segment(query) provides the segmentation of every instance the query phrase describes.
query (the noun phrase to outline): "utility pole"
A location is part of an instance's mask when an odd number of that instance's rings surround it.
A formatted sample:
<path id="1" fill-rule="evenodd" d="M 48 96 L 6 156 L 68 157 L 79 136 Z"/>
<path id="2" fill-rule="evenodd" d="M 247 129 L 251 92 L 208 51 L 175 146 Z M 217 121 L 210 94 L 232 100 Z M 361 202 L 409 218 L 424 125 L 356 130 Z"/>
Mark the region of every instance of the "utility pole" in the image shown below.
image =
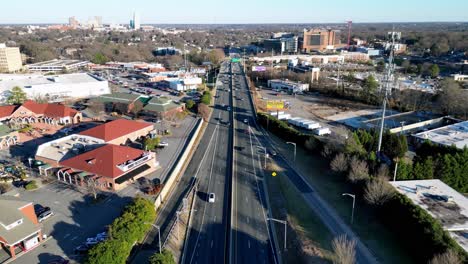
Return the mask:
<path id="1" fill-rule="evenodd" d="M 161 255 L 162 251 L 162 247 L 160 235 L 160 227 L 156 225 L 151 223 L 146 222 L 143 224 L 148 224 L 152 226 L 157 229 L 158 229 L 158 234 L 159 248 L 159 252 Z"/>
<path id="2" fill-rule="evenodd" d="M 380 154 L 381 150 L 382 140 L 384 128 L 386 109 L 386 107 L 388 96 L 391 91 L 391 82 L 393 82 L 394 76 L 394 45 L 395 43 L 394 34 L 392 34 L 392 42 L 390 46 L 390 54 L 388 64 L 386 70 L 386 72 L 383 78 L 381 86 L 384 91 L 384 96 L 382 106 L 382 114 L 380 126 L 379 139 L 378 143 L 377 154 Z M 393 31 L 394 33 L 394 29 L 393 27 Z"/>

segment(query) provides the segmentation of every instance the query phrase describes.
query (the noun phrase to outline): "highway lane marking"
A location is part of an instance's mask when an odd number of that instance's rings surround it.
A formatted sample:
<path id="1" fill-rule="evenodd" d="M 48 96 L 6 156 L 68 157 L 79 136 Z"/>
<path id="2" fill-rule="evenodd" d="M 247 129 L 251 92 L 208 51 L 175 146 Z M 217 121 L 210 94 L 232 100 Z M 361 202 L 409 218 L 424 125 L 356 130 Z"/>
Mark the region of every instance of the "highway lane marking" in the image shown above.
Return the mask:
<path id="1" fill-rule="evenodd" d="M 70 239 L 72 241 L 77 239 L 78 237 L 79 236 L 74 236 L 74 237 Z"/>
<path id="2" fill-rule="evenodd" d="M 211 240 L 211 248 L 213 248 L 213 242 L 215 241 Z"/>
<path id="3" fill-rule="evenodd" d="M 64 239 L 71 235 L 72 234 L 68 233 L 63 237 Z"/>
<path id="4" fill-rule="evenodd" d="M 212 176 L 214 161 L 214 159 L 217 147 L 217 144 L 219 136 L 219 118 L 220 114 L 219 112 L 218 118 L 218 122 L 216 126 L 215 130 L 212 136 L 213 138 L 214 134 L 217 134 L 214 146 L 214 151 L 212 156 L 212 160 L 211 164 L 210 173 L 208 180 L 208 188 L 207 193 L 209 190 Z M 202 216 L 202 220 L 200 225 L 200 232 L 201 230 L 204 223 L 205 216 L 207 205 L 206 200 L 205 202 Z M 196 245 L 200 246 L 199 245 L 198 242 L 200 238 L 200 236 L 201 232 L 197 234 Z M 189 263 L 192 263 L 194 255 L 195 252 L 193 252 Z M 198 175 L 198 171 L 201 167 L 202 161 L 197 171 Z M 210 140 L 210 145 L 212 141 L 212 137 Z M 208 151 L 204 153 L 206 154 Z"/>
<path id="5" fill-rule="evenodd" d="M 251 248 L 251 244 L 249 239 L 248 241 L 248 246 L 249 250 Z"/>
<path id="6" fill-rule="evenodd" d="M 247 223 L 249 223 L 249 217 L 246 217 Z"/>

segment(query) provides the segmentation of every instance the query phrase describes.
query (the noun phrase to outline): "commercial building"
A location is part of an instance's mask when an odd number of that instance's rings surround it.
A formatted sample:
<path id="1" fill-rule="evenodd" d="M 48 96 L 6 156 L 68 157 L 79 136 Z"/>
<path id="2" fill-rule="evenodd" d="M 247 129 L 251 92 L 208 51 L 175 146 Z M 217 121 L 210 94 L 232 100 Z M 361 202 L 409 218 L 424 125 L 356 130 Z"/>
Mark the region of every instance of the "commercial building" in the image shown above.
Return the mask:
<path id="1" fill-rule="evenodd" d="M 69 20 L 69 24 L 70 28 L 75 29 L 79 27 L 79 21 L 73 16 L 74 17 L 70 17 Z"/>
<path id="2" fill-rule="evenodd" d="M 287 91 L 292 93 L 296 93 L 306 91 L 309 89 L 309 84 L 303 83 L 299 83 L 286 80 L 272 79 L 274 80 L 268 80 L 268 87 L 273 88 L 271 89 L 282 91 L 280 90 Z"/>
<path id="3" fill-rule="evenodd" d="M 111 94 L 107 94 L 96 97 L 90 100 L 91 104 L 102 104 L 104 111 L 109 112 L 119 112 L 126 113 L 130 112 L 133 108 L 135 104 L 142 96 L 138 94 L 122 93 L 113 93 Z"/>
<path id="4" fill-rule="evenodd" d="M 179 91 L 196 90 L 198 86 L 202 84 L 202 79 L 197 77 L 194 77 L 190 78 L 185 78 L 181 79 L 177 78 L 166 79 L 169 85 L 169 88 L 173 90 Z"/>
<path id="5" fill-rule="evenodd" d="M 290 33 L 285 33 L 281 32 L 283 33 L 277 33 L 273 34 L 272 38 L 264 40 L 263 42 L 264 48 L 267 52 L 273 51 L 273 52 L 282 54 L 285 53 L 297 53 L 298 51 L 298 37 Z"/>
<path id="6" fill-rule="evenodd" d="M 302 48 L 303 52 L 320 51 L 333 50 L 337 48 L 341 44 L 340 35 L 340 31 L 336 30 L 324 29 L 314 29 L 310 30 L 304 30 L 303 37 L 303 41 Z"/>
<path id="7" fill-rule="evenodd" d="M 13 196 L 1 195 L 0 200 L 0 246 L 8 252 L 12 259 L 15 259 L 17 254 L 28 251 L 38 246 L 42 240 L 42 236 L 41 227 L 37 219 L 32 202 L 23 201 Z"/>
<path id="8" fill-rule="evenodd" d="M 183 53 L 178 49 L 174 47 L 159 47 L 155 49 L 154 48 L 153 53 L 156 57 L 157 56 L 175 55 Z"/>
<path id="9" fill-rule="evenodd" d="M 453 189 L 438 179 L 433 180 L 422 180 L 398 181 L 390 182 L 396 189 L 396 190 L 410 199 L 411 201 L 425 210 L 434 218 L 440 222 L 445 230 L 449 232 L 450 236 L 466 251 L 468 251 L 468 198 Z"/>
<path id="10" fill-rule="evenodd" d="M 144 105 L 143 111 L 145 114 L 149 114 L 160 118 L 167 118 L 176 114 L 176 113 L 183 112 L 185 108 L 185 104 L 181 103 L 176 103 L 169 99 L 165 98 L 161 98 L 153 97 L 150 101 L 149 100 L 145 106 Z"/>
<path id="11" fill-rule="evenodd" d="M 151 135 L 154 129 L 153 124 L 123 119 L 119 119 L 89 129 L 80 133 L 63 137 L 43 144 L 38 147 L 35 158 L 46 164 L 39 167 L 40 174 L 48 174 L 52 172 L 59 180 L 72 185 L 95 187 L 104 190 L 119 190 L 126 186 L 129 180 L 133 180 L 152 172 L 158 167 L 155 154 L 141 150 L 125 146 L 128 143 Z"/>
<path id="12" fill-rule="evenodd" d="M 91 184 L 100 189 L 117 191 L 125 187 L 129 182 L 137 179 L 154 171 L 158 165 L 154 153 L 124 146 L 109 144 L 105 145 L 63 161 L 59 163 L 63 168 L 57 171 L 57 176 L 58 180 L 81 186 L 88 186 Z"/>
<path id="13" fill-rule="evenodd" d="M 0 124 L 0 150 L 3 149 L 7 149 L 11 146 L 17 144 L 19 140 L 19 133 L 8 126 L 1 123 Z"/>
<path id="14" fill-rule="evenodd" d="M 53 59 L 55 60 L 46 61 L 33 64 L 30 64 L 26 66 L 31 72 L 53 72 L 55 73 L 60 72 L 64 72 L 75 71 L 85 67 L 89 65 L 90 63 L 89 61 L 71 60 L 63 60 Z"/>
<path id="15" fill-rule="evenodd" d="M 431 130 L 421 132 L 412 136 L 418 141 L 423 142 L 427 140 L 431 142 L 439 145 L 448 146 L 454 146 L 462 150 L 464 147 L 468 147 L 468 121 L 458 123 L 438 128 Z"/>
<path id="16" fill-rule="evenodd" d="M 133 14 L 133 18 L 130 22 L 130 27 L 135 30 L 139 30 L 141 26 L 140 23 L 140 21 L 139 14 L 135 12 Z"/>
<path id="17" fill-rule="evenodd" d="M 23 89 L 29 99 L 36 99 L 41 98 L 54 102 L 61 101 L 69 99 L 93 97 L 110 93 L 110 89 L 107 80 L 101 78 L 87 73 L 73 73 L 75 74 L 51 75 L 47 76 L 34 74 L 24 75 L 0 75 L 0 102 L 4 102 L 8 96 L 9 92 L 13 87 L 17 86 Z"/>
<path id="18" fill-rule="evenodd" d="M 0 43 L 0 72 L 5 73 L 19 72 L 22 68 L 22 62 L 19 47 L 6 47 L 6 44 L 2 43 Z"/>
<path id="19" fill-rule="evenodd" d="M 59 103 L 48 103 L 42 104 L 31 101 L 27 101 L 20 105 L 10 105 L 0 106 L 0 121 L 7 121 L 11 123 L 23 124 L 32 123 L 46 123 L 55 125 L 60 124 L 66 125 L 69 124 L 75 124 L 82 121 L 82 113 L 78 111 Z"/>
<path id="20" fill-rule="evenodd" d="M 454 74 L 453 77 L 455 81 L 464 82 L 468 82 L 468 75 L 458 74 Z"/>
<path id="21" fill-rule="evenodd" d="M 366 62 L 370 60 L 370 56 L 367 54 L 359 52 L 342 52 L 338 55 L 307 55 L 303 54 L 299 55 L 284 55 L 278 56 L 256 57 L 252 57 L 248 59 L 256 62 L 275 62 L 277 63 L 283 60 L 288 61 L 292 60 L 296 60 L 302 62 L 321 64 L 335 63 L 354 62 Z"/>

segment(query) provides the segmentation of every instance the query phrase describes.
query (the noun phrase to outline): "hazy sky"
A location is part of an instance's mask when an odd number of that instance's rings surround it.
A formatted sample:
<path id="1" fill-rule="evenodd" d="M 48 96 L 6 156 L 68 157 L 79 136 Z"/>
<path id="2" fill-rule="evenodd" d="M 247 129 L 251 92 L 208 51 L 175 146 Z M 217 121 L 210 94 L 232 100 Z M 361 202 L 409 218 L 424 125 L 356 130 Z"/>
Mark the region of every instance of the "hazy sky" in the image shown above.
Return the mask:
<path id="1" fill-rule="evenodd" d="M 347 20 L 352 20 L 356 22 L 411 22 L 434 21 L 457 21 L 468 22 L 468 0 L 352 0 L 203 0 L 70 0 L 2 0 L 0 11 L 0 23 L 67 23 L 70 16 L 74 16 L 79 20 L 86 20 L 91 16 L 102 16 L 105 23 L 128 23 L 134 10 L 140 14 L 142 24 L 149 23 L 320 23 L 343 22 Z"/>

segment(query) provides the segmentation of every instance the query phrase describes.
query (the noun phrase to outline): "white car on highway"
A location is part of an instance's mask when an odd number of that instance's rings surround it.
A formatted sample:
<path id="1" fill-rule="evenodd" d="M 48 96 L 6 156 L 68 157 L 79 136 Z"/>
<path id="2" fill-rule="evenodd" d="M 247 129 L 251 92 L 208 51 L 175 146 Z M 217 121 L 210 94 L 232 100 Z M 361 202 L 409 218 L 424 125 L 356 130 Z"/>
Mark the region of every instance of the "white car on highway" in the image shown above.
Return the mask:
<path id="1" fill-rule="evenodd" d="M 214 193 L 210 193 L 208 197 L 208 202 L 210 203 L 214 203 L 215 201 L 215 194 Z"/>

